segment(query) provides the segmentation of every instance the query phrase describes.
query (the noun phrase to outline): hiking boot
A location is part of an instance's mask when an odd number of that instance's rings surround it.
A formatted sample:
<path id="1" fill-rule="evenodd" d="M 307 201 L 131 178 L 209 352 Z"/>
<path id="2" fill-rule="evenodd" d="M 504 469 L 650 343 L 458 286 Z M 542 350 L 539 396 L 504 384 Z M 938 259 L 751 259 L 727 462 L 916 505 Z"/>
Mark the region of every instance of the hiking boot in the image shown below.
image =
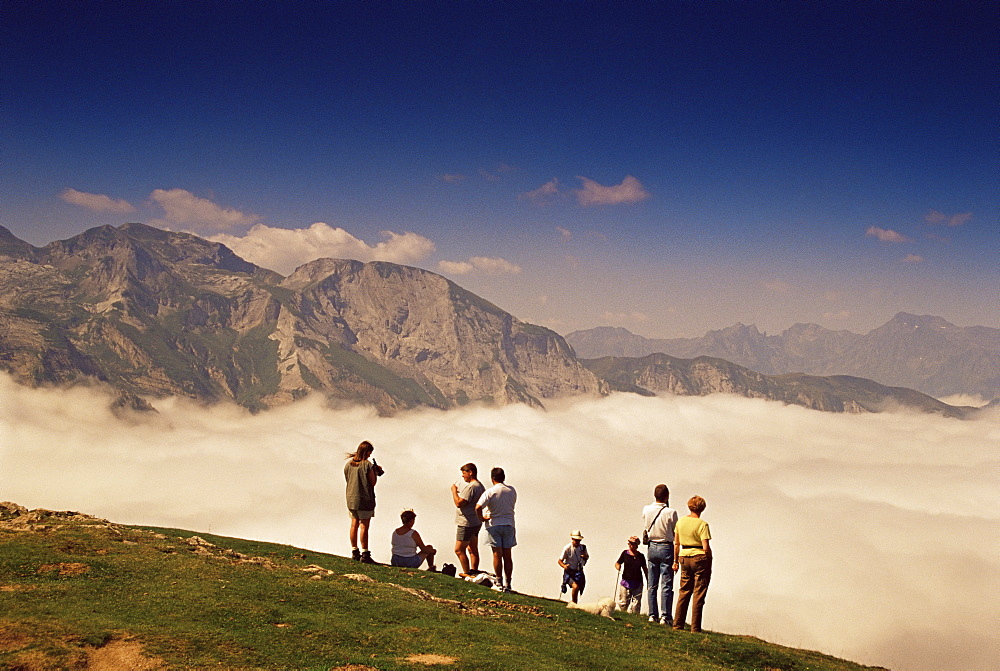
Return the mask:
<path id="1" fill-rule="evenodd" d="M 366 551 L 361 552 L 360 562 L 366 564 L 379 565 L 371 556 L 370 551 Z"/>
<path id="2" fill-rule="evenodd" d="M 665 617 L 661 617 L 660 624 L 668 627 L 672 627 L 673 621 L 672 623 L 672 619 Z"/>
<path id="3" fill-rule="evenodd" d="M 361 559 L 361 552 L 357 548 L 353 548 L 352 551 L 351 559 L 355 561 L 360 561 Z"/>
<path id="4" fill-rule="evenodd" d="M 654 623 L 654 624 L 658 623 L 658 618 L 655 616 L 650 615 L 652 616 L 649 616 L 648 621 L 650 623 Z"/>

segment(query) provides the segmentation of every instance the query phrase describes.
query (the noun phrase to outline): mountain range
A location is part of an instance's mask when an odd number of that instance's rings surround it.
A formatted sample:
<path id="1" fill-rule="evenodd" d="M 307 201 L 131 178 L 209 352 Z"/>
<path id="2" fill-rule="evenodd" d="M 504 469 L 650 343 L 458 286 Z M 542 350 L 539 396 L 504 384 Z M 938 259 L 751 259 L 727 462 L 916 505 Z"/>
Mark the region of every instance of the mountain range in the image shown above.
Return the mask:
<path id="1" fill-rule="evenodd" d="M 474 401 L 503 404 L 518 401 L 540 406 L 543 399 L 568 394 L 601 394 L 606 386 L 579 362 L 561 336 L 553 331 L 521 321 L 437 274 L 391 263 L 322 259 L 303 265 L 287 278 L 243 260 L 224 246 L 188 234 L 170 232 L 139 224 L 93 228 L 71 239 L 36 249 L 0 227 L 0 365 L 28 383 L 62 383 L 93 377 L 123 391 L 131 402 L 141 403 L 141 396 L 181 395 L 211 401 L 230 399 L 254 409 L 286 403 L 318 389 L 332 398 L 367 403 L 387 412 L 420 405 L 447 408 Z"/>
<path id="2" fill-rule="evenodd" d="M 473 402 L 491 404 L 526 403 L 537 407 L 559 396 L 602 395 L 614 390 L 692 394 L 724 392 L 778 400 L 823 410 L 863 412 L 902 406 L 954 416 L 965 413 L 910 390 L 897 390 L 855 377 L 773 376 L 717 358 L 680 359 L 667 357 L 589 361 L 579 359 L 562 335 L 521 320 L 434 272 L 391 263 L 319 259 L 298 267 L 288 278 L 243 260 L 222 244 L 134 223 L 94 228 L 70 239 L 35 248 L 0 226 L 0 367 L 22 383 L 36 385 L 99 381 L 119 391 L 119 406 L 150 409 L 147 398 L 178 395 L 206 401 L 232 400 L 254 410 L 287 403 L 316 391 L 334 402 L 367 403 L 386 413 L 421 406 L 449 409 Z M 602 330 L 570 334 L 585 356 Z M 634 343 L 638 337 L 619 329 L 611 334 Z M 801 357 L 828 347 L 819 343 Z"/>
<path id="3" fill-rule="evenodd" d="M 656 353 L 687 359 L 703 356 L 724 359 L 766 375 L 784 375 L 794 373 L 825 376 L 842 375 L 868 378 L 889 386 L 911 388 L 936 397 L 964 394 L 977 395 L 987 400 L 1000 397 L 1000 329 L 978 326 L 958 327 L 939 317 L 911 315 L 902 311 L 882 326 L 863 335 L 826 329 L 815 324 L 796 324 L 778 335 L 766 335 L 752 325 L 737 324 L 726 329 L 710 331 L 700 338 L 648 339 L 621 328 L 603 327 L 569 333 L 566 338 L 580 358 L 643 357 Z"/>

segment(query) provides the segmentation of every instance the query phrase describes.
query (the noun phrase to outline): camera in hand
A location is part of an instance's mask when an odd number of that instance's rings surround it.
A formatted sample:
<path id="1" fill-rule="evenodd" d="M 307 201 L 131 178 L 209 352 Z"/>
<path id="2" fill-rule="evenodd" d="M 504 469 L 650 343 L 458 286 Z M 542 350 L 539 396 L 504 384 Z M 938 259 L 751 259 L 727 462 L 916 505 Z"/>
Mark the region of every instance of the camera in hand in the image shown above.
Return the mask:
<path id="1" fill-rule="evenodd" d="M 377 464 L 376 460 L 373 457 L 371 460 L 377 475 L 380 476 L 384 475 L 384 469 Z"/>

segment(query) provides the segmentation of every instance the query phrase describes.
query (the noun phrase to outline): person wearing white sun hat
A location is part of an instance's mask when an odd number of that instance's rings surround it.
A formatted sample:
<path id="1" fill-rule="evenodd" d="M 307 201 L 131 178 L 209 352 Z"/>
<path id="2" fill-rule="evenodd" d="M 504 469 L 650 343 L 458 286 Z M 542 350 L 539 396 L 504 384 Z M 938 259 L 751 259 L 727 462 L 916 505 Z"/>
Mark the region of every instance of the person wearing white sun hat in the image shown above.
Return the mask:
<path id="1" fill-rule="evenodd" d="M 583 538 L 581 531 L 575 530 L 570 533 L 570 543 L 565 546 L 558 561 L 559 566 L 564 569 L 561 592 L 565 593 L 568 586 L 571 590 L 571 601 L 577 604 L 579 595 L 584 591 L 586 582 L 583 568 L 589 558 L 589 554 L 585 545 L 581 542 Z"/>

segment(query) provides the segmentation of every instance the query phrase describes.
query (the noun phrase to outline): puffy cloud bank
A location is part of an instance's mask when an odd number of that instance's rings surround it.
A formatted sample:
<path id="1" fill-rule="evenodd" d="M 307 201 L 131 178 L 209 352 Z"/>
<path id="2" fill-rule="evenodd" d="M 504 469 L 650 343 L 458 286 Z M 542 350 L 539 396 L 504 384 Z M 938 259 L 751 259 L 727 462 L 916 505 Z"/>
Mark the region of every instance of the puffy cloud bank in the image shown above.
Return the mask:
<path id="1" fill-rule="evenodd" d="M 65 202 L 98 212 L 117 213 L 122 214 L 134 212 L 135 208 L 128 201 L 121 199 L 114 199 L 106 195 L 83 192 L 68 187 L 58 195 Z"/>
<path id="2" fill-rule="evenodd" d="M 154 220 L 150 223 L 167 227 L 190 226 L 205 230 L 226 230 L 236 227 L 255 224 L 260 219 L 256 215 L 231 208 L 225 208 L 208 199 L 199 197 L 184 189 L 176 188 L 172 189 L 156 189 L 150 195 L 150 200 L 160 206 L 164 212 L 163 218 Z"/>
<path id="3" fill-rule="evenodd" d="M 628 395 L 561 403 L 544 412 L 521 406 L 493 409 L 473 407 L 447 412 L 420 410 L 385 419 L 365 409 L 330 410 L 315 398 L 254 416 L 232 405 L 204 409 L 173 398 L 158 403 L 159 416 L 122 421 L 105 411 L 108 399 L 95 389 L 30 390 L 4 376 L 0 378 L 0 497 L 31 507 L 80 510 L 126 523 L 144 523 L 271 540 L 342 554 L 349 550 L 342 473 L 345 453 L 366 438 L 387 473 L 379 485 L 372 546 L 377 559 L 388 560 L 388 536 L 404 506 L 417 509 L 420 533 L 449 559 L 455 531 L 449 489 L 462 463 L 473 460 L 483 471 L 500 464 L 519 493 L 514 588 L 555 598 L 561 578 L 556 558 L 571 529 L 581 528 L 592 555 L 586 599 L 610 595 L 616 576 L 613 565 L 628 535 L 642 531 L 638 513 L 659 481 L 669 484 L 676 508 L 694 493 L 706 497 L 716 559 L 704 620 L 708 629 L 750 635 L 896 669 L 994 669 L 1000 660 L 995 597 L 1000 591 L 1000 415 L 965 422 L 911 414 L 846 416 L 724 396 L 645 398 Z"/>
<path id="4" fill-rule="evenodd" d="M 288 229 L 271 227 L 261 224 L 254 226 L 243 236 L 220 234 L 207 238 L 224 244 L 245 260 L 288 276 L 300 265 L 319 258 L 341 258 L 358 260 L 366 262 L 377 260 L 403 264 L 414 263 L 426 257 L 434 251 L 436 245 L 428 238 L 412 232 L 396 233 L 389 231 L 383 232 L 384 240 L 374 245 L 370 245 L 341 228 L 318 222 L 304 229 Z"/>

